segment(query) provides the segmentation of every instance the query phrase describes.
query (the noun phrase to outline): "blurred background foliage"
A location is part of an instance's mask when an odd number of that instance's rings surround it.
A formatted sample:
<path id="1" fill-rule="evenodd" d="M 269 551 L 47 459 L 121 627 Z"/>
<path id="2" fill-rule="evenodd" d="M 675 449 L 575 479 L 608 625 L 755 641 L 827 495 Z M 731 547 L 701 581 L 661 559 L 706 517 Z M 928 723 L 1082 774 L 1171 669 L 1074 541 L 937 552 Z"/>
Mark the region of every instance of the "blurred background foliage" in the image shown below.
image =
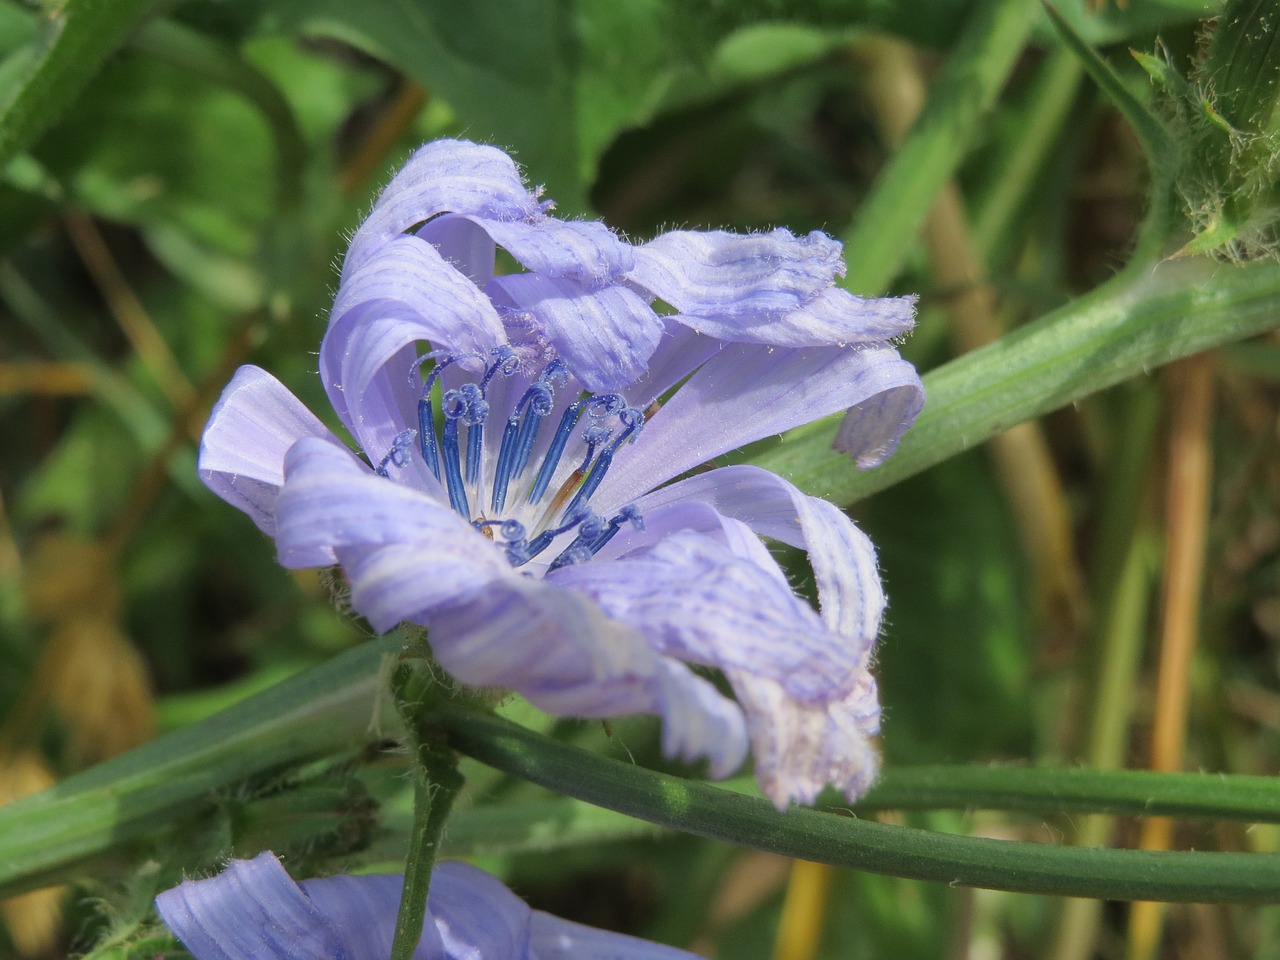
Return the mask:
<path id="1" fill-rule="evenodd" d="M 506 146 L 567 215 L 599 215 L 636 240 L 672 226 L 815 229 L 861 238 L 894 235 L 895 222 L 860 219 L 860 209 L 933 83 L 985 6 L 964 0 L 519 0 L 347 2 L 223 0 L 64 5 L 2 1 L 0 7 L 0 531 L 0 797 L 19 796 L 155 735 L 185 725 L 369 636 L 325 575 L 279 569 L 268 540 L 199 485 L 193 468 L 202 419 L 237 363 L 259 363 L 325 416 L 315 357 L 345 238 L 407 152 L 431 137 L 461 136 Z M 1160 666 L 1161 584 L 1178 511 L 1165 514 L 1167 478 L 1188 455 L 1170 436 L 1200 437 L 1212 463 L 1192 492 L 1210 511 L 1191 550 L 1206 559 L 1202 601 L 1189 616 L 1203 634 L 1185 669 L 1185 767 L 1271 775 L 1280 763 L 1280 520 L 1276 408 L 1280 343 L 1270 336 L 1193 361 L 1175 377 L 1142 377 L 1045 418 L 1010 449 L 972 451 L 883 491 L 852 509 L 878 545 L 891 602 L 879 656 L 888 764 L 1009 760 L 1100 766 L 1147 766 Z M 1127 261 L 1162 164 L 1184 213 L 1167 246 L 1243 260 L 1270 255 L 1275 196 L 1275 65 L 1235 77 L 1230 56 L 1204 39 L 1218 5 L 1200 0 L 1137 0 L 1093 10 L 1068 0 L 1058 8 L 1083 43 L 1100 48 L 1121 88 L 1184 147 L 1151 163 L 1114 101 L 1091 81 L 1035 3 L 1018 13 L 998 98 L 954 143 L 951 220 L 936 205 L 892 278 L 892 292 L 920 292 L 920 325 L 902 351 L 924 371 L 1098 286 Z M 787 862 L 667 833 L 614 841 L 499 845 L 480 859 L 543 909 L 737 960 L 774 955 L 786 891 L 810 901 L 818 942 L 776 956 L 842 958 L 1280 957 L 1280 918 L 1273 908 L 1181 907 L 1168 914 L 1161 948 L 1125 909 L 839 873 L 802 896 Z M 298 871 L 395 864 L 408 822 L 402 757 L 347 757 L 244 786 L 105 864 L 93 880 L 6 903 L 0 956 L 150 956 L 173 949 L 145 914 L 154 888 L 236 851 L 285 850 Z M 916 814 L 907 823 L 995 836 L 1137 844 L 1137 826 L 1011 816 Z M 579 745 L 661 767 L 653 722 L 555 725 Z M 1275 849 L 1274 829 L 1181 827 L 1170 843 L 1200 848 Z M 467 804 L 516 809 L 546 794 L 471 765 Z M 546 730 L 552 723 L 510 703 L 506 711 Z M 1232 8 L 1272 19 L 1265 2 Z"/>

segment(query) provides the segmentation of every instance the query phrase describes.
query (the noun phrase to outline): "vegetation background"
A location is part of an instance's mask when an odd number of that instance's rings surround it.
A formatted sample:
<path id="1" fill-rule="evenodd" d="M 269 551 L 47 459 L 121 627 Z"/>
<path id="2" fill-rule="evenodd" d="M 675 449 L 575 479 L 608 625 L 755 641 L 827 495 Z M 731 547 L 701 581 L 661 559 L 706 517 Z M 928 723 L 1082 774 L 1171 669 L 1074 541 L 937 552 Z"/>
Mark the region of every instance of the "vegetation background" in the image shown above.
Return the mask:
<path id="1" fill-rule="evenodd" d="M 323 416 L 315 356 L 346 237 L 407 152 L 424 141 L 450 135 L 491 142 L 510 150 L 567 216 L 598 216 L 638 241 L 666 228 L 823 229 L 848 241 L 850 290 L 920 294 L 918 330 L 901 349 L 922 370 L 979 371 L 960 382 L 932 380 L 928 428 L 884 479 L 850 478 L 812 433 L 743 452 L 848 505 L 878 546 L 890 601 L 878 662 L 887 768 L 992 762 L 1272 775 L 1280 766 L 1280 344 L 1271 334 L 1239 342 L 1280 322 L 1280 286 L 1273 257 L 1277 59 L 1247 32 L 1228 55 L 1222 25 L 1244 19 L 1273 40 L 1280 20 L 1267 3 L 1135 0 L 1088 10 L 1064 0 L 1058 28 L 1038 4 L 1022 0 L 389 0 L 0 1 L 0 799 L 21 796 L 159 735 L 196 722 L 371 637 L 324 574 L 283 571 L 270 542 L 195 479 L 194 461 L 203 417 L 238 363 L 268 368 Z M 786 858 L 633 823 L 504 833 L 469 850 L 535 905 L 562 915 L 728 958 L 1280 958 L 1280 914 L 1275 906 L 1182 905 L 1168 911 L 794 866 Z M 197 812 L 0 907 L 0 957 L 151 957 L 173 950 L 146 914 L 161 884 L 269 846 L 299 872 L 398 866 L 408 828 L 406 758 L 357 752 L 270 771 L 207 796 Z M 890 821 L 942 831 L 1049 843 L 1275 852 L 1276 826 L 1223 820 L 1166 821 L 999 810 L 881 812 Z M 1145 351 L 1115 360 L 1101 348 L 1059 385 L 1052 353 L 992 381 L 984 370 L 944 364 L 1051 312 L 1080 328 L 1156 304 Z M 503 707 L 524 723 L 607 756 L 670 770 L 657 755 L 656 723 L 553 723 L 509 702 Z M 462 806 L 526 827 L 548 792 L 473 764 Z M 1198 346 L 1217 347 L 1159 371 L 1163 323 L 1178 324 L 1210 301 L 1226 304 L 1205 323 Z M 1019 420 L 1045 413 L 981 449 L 975 445 Z"/>

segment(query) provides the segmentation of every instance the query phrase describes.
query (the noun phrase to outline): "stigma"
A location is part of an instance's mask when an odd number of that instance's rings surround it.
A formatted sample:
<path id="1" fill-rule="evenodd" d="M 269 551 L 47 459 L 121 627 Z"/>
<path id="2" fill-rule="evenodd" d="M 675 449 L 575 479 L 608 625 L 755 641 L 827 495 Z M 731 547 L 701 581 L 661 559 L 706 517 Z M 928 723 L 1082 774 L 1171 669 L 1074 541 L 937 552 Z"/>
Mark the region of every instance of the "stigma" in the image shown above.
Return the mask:
<path id="1" fill-rule="evenodd" d="M 416 359 L 409 375 L 415 386 L 425 362 L 433 362 L 422 383 L 417 409 L 417 430 L 404 430 L 393 439 L 392 448 L 374 468 L 377 475 L 390 478 L 392 468 L 404 468 L 416 454 L 441 485 L 453 510 L 504 551 L 513 566 L 519 567 L 546 553 L 551 558 L 548 570 L 591 559 L 626 524 L 643 529 L 641 514 L 631 505 L 604 519 L 591 508 L 591 501 L 606 476 L 619 449 L 636 438 L 644 425 L 644 413 L 620 395 L 572 392 L 566 364 L 555 357 L 534 373 L 510 346 L 500 346 L 489 355 L 429 353 Z M 484 361 L 483 374 L 470 377 L 459 361 Z M 495 396 L 502 410 L 490 405 Z"/>

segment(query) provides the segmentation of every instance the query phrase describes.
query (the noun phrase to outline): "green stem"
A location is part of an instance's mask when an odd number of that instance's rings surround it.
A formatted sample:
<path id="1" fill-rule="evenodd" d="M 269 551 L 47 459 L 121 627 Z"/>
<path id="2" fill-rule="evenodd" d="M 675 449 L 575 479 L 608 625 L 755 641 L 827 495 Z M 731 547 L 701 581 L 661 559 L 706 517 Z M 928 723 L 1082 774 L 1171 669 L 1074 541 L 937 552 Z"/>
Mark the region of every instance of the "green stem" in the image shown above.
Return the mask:
<path id="1" fill-rule="evenodd" d="M 558 791 L 688 833 L 803 859 L 908 878 L 1021 892 L 1113 899 L 1237 902 L 1280 902 L 1280 855 L 1221 853 L 1159 853 L 1076 848 L 935 833 L 800 808 L 781 813 L 766 802 L 693 781 L 684 781 L 539 738 L 490 714 L 446 704 L 433 717 L 455 748 L 504 771 Z"/>
<path id="2" fill-rule="evenodd" d="M 439 682 L 439 670 L 427 660 L 404 658 L 397 664 L 391 678 L 397 705 L 412 748 L 414 775 L 414 815 L 407 854 L 404 880 L 390 960 L 412 960 L 421 940 L 431 875 L 444 828 L 454 801 L 464 782 L 458 770 L 458 755 L 442 742 L 438 734 L 421 723 L 419 718 L 436 706 L 441 696 L 447 696 L 451 688 Z"/>
<path id="3" fill-rule="evenodd" d="M 992 106 L 1022 50 L 1038 5 L 1032 0 L 987 0 L 972 16 L 937 81 L 920 116 L 875 183 L 844 240 L 848 271 L 843 285 L 861 295 L 882 294 L 902 266 L 939 190 L 953 174 L 981 127 L 980 119 Z"/>
<path id="4" fill-rule="evenodd" d="M 788 477 L 805 492 L 846 505 L 960 453 L 1023 421 L 1051 411 L 1141 373 L 1215 345 L 1240 340 L 1275 328 L 1280 310 L 1280 264 L 1270 261 L 1241 266 L 1212 264 L 1199 258 L 1165 261 L 1154 268 L 1126 272 L 1096 290 L 993 342 L 932 371 L 923 378 L 927 395 L 926 407 L 890 459 L 872 470 L 860 472 L 831 448 L 839 415 L 790 432 L 785 442 L 756 455 L 751 462 Z"/>

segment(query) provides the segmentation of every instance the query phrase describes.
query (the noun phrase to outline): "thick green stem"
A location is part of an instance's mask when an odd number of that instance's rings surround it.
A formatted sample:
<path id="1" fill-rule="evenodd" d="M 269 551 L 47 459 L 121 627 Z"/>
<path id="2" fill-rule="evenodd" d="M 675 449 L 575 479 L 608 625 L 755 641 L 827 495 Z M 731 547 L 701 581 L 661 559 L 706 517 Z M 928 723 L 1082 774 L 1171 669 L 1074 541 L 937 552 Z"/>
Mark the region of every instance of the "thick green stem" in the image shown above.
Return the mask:
<path id="1" fill-rule="evenodd" d="M 1075 848 L 936 833 L 800 808 L 781 813 L 765 801 L 693 781 L 685 781 L 598 756 L 536 736 L 490 714 L 446 704 L 433 717 L 456 749 L 509 773 L 572 796 L 692 834 L 793 857 L 901 877 L 1022 892 L 1116 899 L 1152 899 L 1177 901 L 1280 902 L 1280 855 L 1219 853 L 1159 853 Z"/>
<path id="2" fill-rule="evenodd" d="M 439 671 L 428 660 L 404 657 L 393 671 L 392 684 L 398 708 L 412 748 L 414 780 L 414 815 L 407 853 L 403 887 L 390 960 L 412 960 L 421 939 L 431 875 L 443 831 L 454 801 L 464 782 L 458 770 L 458 755 L 445 744 L 436 732 L 421 722 L 443 696 L 450 695 L 450 685 L 439 683 Z"/>

